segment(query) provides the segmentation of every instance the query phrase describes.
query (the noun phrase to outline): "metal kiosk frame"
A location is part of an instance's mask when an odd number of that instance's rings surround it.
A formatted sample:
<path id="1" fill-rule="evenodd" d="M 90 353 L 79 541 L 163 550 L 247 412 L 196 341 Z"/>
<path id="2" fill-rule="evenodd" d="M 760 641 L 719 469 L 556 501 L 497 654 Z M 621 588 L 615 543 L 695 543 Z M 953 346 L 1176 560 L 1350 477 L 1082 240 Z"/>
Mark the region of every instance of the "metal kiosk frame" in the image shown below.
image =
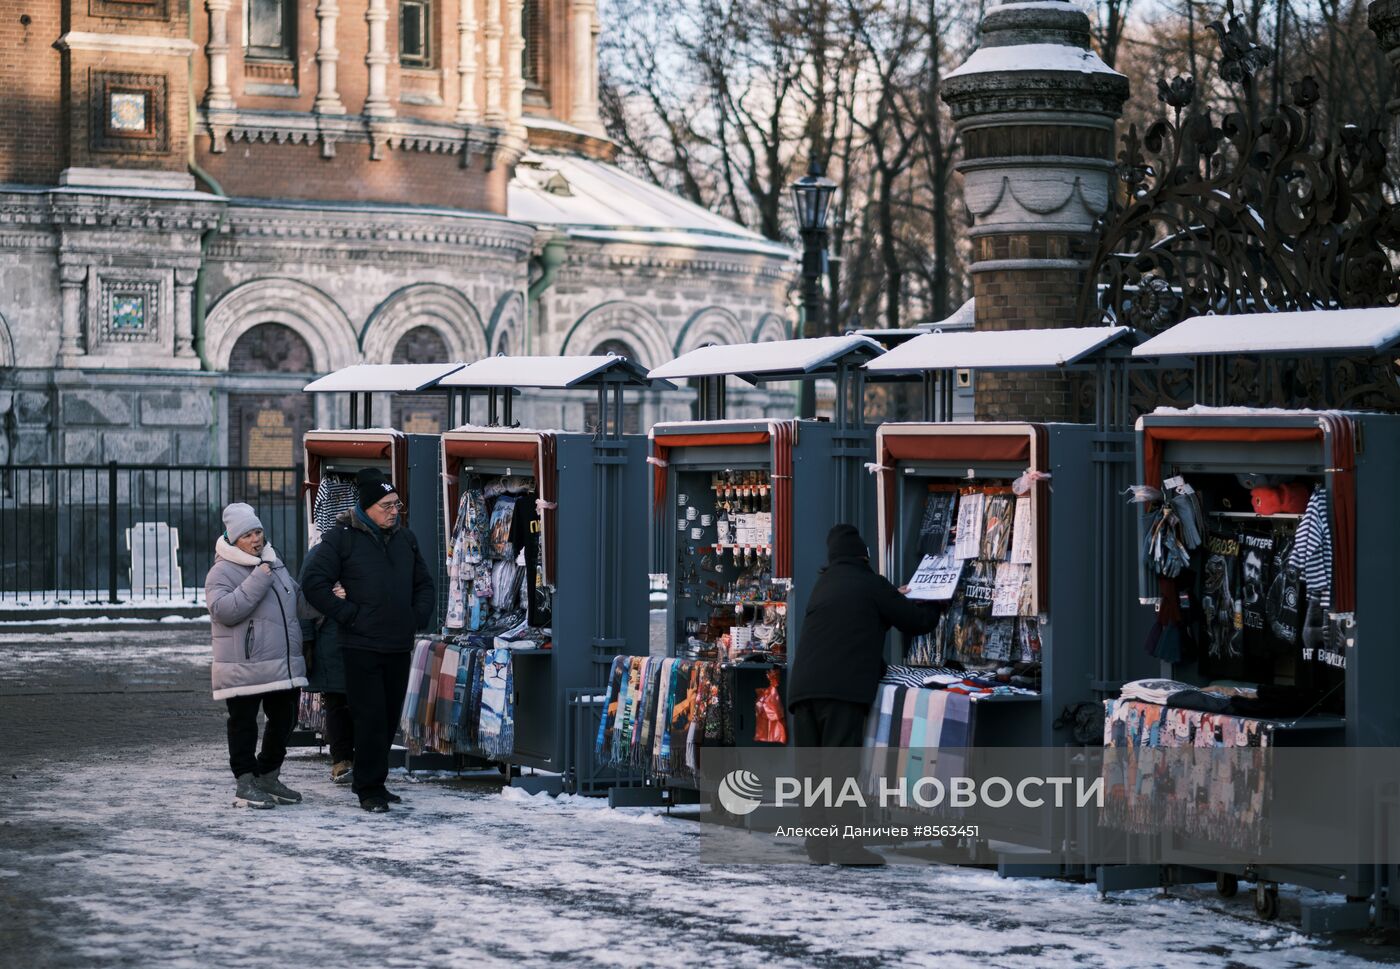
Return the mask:
<path id="1" fill-rule="evenodd" d="M 1400 747 L 1400 716 L 1395 713 L 1395 693 L 1400 684 L 1400 661 L 1378 635 L 1364 636 L 1366 630 L 1391 628 L 1395 618 L 1394 572 L 1382 563 L 1395 561 L 1394 544 L 1400 536 L 1400 511 L 1394 502 L 1394 483 L 1400 475 L 1400 415 L 1319 410 L 1276 410 L 1199 406 L 1189 411 L 1156 412 L 1137 420 L 1137 473 L 1140 481 L 1155 485 L 1173 468 L 1186 474 L 1252 472 L 1308 475 L 1324 482 L 1331 498 L 1334 574 L 1330 624 L 1347 654 L 1343 717 L 1320 714 L 1284 720 L 1263 720 L 1275 746 Z M 1400 342 L 1400 314 L 1393 310 L 1325 310 L 1190 318 L 1133 350 L 1136 356 L 1194 368 L 1196 395 L 1217 406 L 1224 400 L 1225 358 L 1231 354 L 1318 358 L 1326 371 L 1328 357 L 1392 355 Z M 1400 922 L 1400 910 L 1391 899 L 1400 882 L 1397 865 L 1240 865 L 1212 863 L 1207 846 L 1193 846 L 1174 836 L 1173 856 L 1187 859 L 1181 864 L 1100 868 L 1100 891 L 1215 881 L 1221 894 L 1233 895 L 1241 879 L 1255 882 L 1255 910 L 1266 919 L 1277 916 L 1279 882 L 1347 896 L 1343 903 L 1303 903 L 1302 928 L 1306 932 L 1347 930 Z M 1375 804 L 1354 806 L 1351 822 L 1362 845 L 1400 837 L 1400 793 L 1377 791 Z M 1132 570 L 1141 583 L 1141 600 L 1146 606 L 1156 601 L 1156 586 L 1138 554 Z M 1161 664 L 1161 674 L 1173 679 L 1195 680 L 1190 664 Z M 1146 527 L 1146 510 L 1139 515 L 1140 535 Z"/>
<path id="2" fill-rule="evenodd" d="M 439 436 L 430 434 L 407 434 L 395 429 L 374 427 L 374 394 L 416 394 L 434 391 L 441 379 L 465 366 L 460 363 L 436 364 L 364 364 L 347 367 L 311 382 L 303 390 L 310 394 L 350 394 L 349 429 L 313 429 L 304 436 L 305 472 L 303 491 L 308 529 L 314 527 L 313 508 L 322 473 L 332 471 L 354 472 L 366 467 L 377 467 L 386 473 L 401 495 L 405 505 L 405 524 L 414 534 L 425 559 L 434 571 L 441 605 L 445 535 L 440 529 L 438 475 Z M 390 763 L 410 769 L 458 769 L 460 761 L 440 755 L 410 755 L 405 751 L 393 750 Z M 293 739 L 307 746 L 319 745 L 311 732 L 301 731 Z M 426 628 L 436 626 L 435 615 Z"/>
<path id="3" fill-rule="evenodd" d="M 1117 497 L 1125 486 L 1132 434 L 1127 431 L 1129 355 L 1138 335 L 1126 326 L 1035 330 L 929 333 L 900 346 L 865 366 L 873 378 L 918 378 L 924 385 L 924 422 L 884 424 L 877 431 L 875 472 L 879 475 L 880 570 L 898 584 L 919 562 L 907 541 L 908 523 L 922 515 L 924 494 L 906 481 L 1012 479 L 1028 470 L 1050 475 L 1032 484 L 1029 495 L 1036 526 L 1032 589 L 1041 628 L 1042 691 L 1039 698 L 1016 696 L 977 701 L 976 746 L 1054 747 L 1074 745 L 1068 727 L 1056 723 L 1063 709 L 1117 692 L 1133 663 L 1115 647 L 1129 634 L 1130 591 L 1127 580 L 1117 581 L 1107 565 L 1134 545 L 1128 507 Z M 948 389 L 955 371 L 1035 371 L 1087 375 L 1096 385 L 1094 424 L 949 421 Z M 1093 834 L 1089 817 L 1067 809 L 1062 815 L 1038 814 L 1024 826 L 990 833 L 990 838 L 1026 849 L 1003 852 L 996 859 L 1002 875 L 1093 877 L 1091 866 L 1035 856 L 1066 844 L 1086 845 Z M 978 860 L 989 851 L 986 835 L 967 847 L 970 860 Z M 1065 541 L 1070 533 L 1084 534 L 1090 521 L 1088 541 Z M 1087 649 L 1080 630 L 1093 628 Z M 888 658 L 897 662 L 901 654 L 891 645 Z"/>
<path id="4" fill-rule="evenodd" d="M 597 770 L 590 745 L 602 708 L 600 693 L 616 654 L 646 654 L 649 636 L 646 590 L 646 533 L 626 528 L 627 508 L 646 503 L 645 438 L 622 433 L 624 389 L 652 385 L 644 370 L 623 356 L 583 357 L 496 357 L 484 359 L 443 379 L 439 385 L 454 394 L 453 419 L 464 423 L 443 434 L 437 461 L 441 473 L 442 525 L 447 535 L 453 530 L 462 473 L 475 469 L 498 474 L 529 467 L 542 501 L 542 572 L 554 591 L 551 648 L 513 650 L 516 683 L 515 750 L 504 761 L 513 786 L 536 792 L 600 795 L 618 784 L 640 783 L 627 773 Z M 596 388 L 600 422 L 596 432 L 524 429 L 513 422 L 513 397 L 522 390 L 559 390 Z M 470 424 L 473 395 L 485 398 L 487 424 Z M 521 774 L 522 767 L 549 773 Z"/>
<path id="5" fill-rule="evenodd" d="M 869 536 L 872 523 L 863 467 L 869 458 L 874 432 L 864 424 L 862 363 L 884 352 L 880 345 L 865 337 L 855 335 L 755 344 L 703 347 L 650 371 L 653 379 L 698 379 L 701 421 L 656 424 L 651 430 L 653 477 L 651 512 L 654 572 L 667 574 L 667 654 L 674 656 L 680 621 L 680 599 L 690 595 L 676 571 L 680 547 L 672 514 L 676 496 L 687 492 L 681 476 L 708 476 L 734 468 L 767 471 L 772 489 L 772 542 L 758 550 L 771 556 L 773 581 L 789 584 L 785 601 L 787 662 L 794 656 L 806 597 L 825 558 L 825 536 L 831 525 L 843 521 L 854 522 Z M 837 390 L 834 420 L 726 420 L 725 378 L 733 376 L 752 384 L 833 378 Z M 612 806 L 658 805 L 695 800 L 694 787 L 653 776 L 642 789 L 615 789 L 610 796 Z M 770 669 L 786 669 L 786 663 L 744 662 L 723 667 L 736 681 L 735 696 L 745 695 L 741 687 L 763 684 Z M 736 737 L 753 733 L 752 703 L 735 709 Z"/>

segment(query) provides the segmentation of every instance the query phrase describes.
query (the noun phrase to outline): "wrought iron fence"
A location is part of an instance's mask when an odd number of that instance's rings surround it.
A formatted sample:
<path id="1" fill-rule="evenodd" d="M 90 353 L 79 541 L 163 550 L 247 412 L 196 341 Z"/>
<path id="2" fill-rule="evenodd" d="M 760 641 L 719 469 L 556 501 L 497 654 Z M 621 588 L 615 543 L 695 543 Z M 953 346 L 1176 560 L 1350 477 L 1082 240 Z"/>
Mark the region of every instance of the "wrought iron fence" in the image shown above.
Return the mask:
<path id="1" fill-rule="evenodd" d="M 111 465 L 42 465 L 0 468 L 0 605 L 26 603 L 80 604 L 149 601 L 202 604 L 204 582 L 222 526 L 221 511 L 230 502 L 244 501 L 253 506 L 277 552 L 289 568 L 299 572 L 306 541 L 305 511 L 301 498 L 302 468 Z"/>

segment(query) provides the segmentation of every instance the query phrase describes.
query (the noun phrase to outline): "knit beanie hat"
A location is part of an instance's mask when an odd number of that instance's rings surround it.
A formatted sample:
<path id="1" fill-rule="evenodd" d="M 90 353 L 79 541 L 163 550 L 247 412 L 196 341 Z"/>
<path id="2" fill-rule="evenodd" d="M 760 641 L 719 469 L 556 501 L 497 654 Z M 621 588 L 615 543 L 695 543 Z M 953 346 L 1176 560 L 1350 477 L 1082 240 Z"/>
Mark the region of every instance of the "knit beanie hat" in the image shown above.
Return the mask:
<path id="1" fill-rule="evenodd" d="M 248 532 L 264 528 L 252 507 L 246 503 L 236 502 L 228 505 L 222 512 L 222 520 L 229 542 L 235 542 Z"/>
<path id="2" fill-rule="evenodd" d="M 380 501 L 388 495 L 397 493 L 397 490 L 390 481 L 386 479 L 380 470 L 373 468 L 364 468 L 357 473 L 356 483 L 359 499 L 359 506 L 362 510 L 366 510 Z"/>
<path id="3" fill-rule="evenodd" d="M 829 532 L 827 538 L 828 561 L 832 562 L 842 558 L 850 558 L 869 559 L 868 547 L 855 526 L 848 524 L 836 524 Z"/>

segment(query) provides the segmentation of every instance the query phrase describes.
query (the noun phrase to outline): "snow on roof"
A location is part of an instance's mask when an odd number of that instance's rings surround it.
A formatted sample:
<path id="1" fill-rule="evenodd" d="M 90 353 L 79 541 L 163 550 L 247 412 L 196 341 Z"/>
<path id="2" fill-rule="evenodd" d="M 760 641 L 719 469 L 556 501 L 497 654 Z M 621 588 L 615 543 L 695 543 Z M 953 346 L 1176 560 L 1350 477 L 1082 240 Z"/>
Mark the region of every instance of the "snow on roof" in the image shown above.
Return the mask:
<path id="1" fill-rule="evenodd" d="M 1319 352 L 1380 352 L 1400 342 L 1400 307 L 1318 310 L 1193 317 L 1182 322 L 1135 348 L 1134 356 L 1145 357 L 1214 355 L 1238 353 L 1267 354 Z"/>
<path id="2" fill-rule="evenodd" d="M 508 190 L 508 216 L 514 220 L 557 226 L 571 236 L 606 242 L 620 242 L 760 253 L 785 260 L 796 258 L 794 251 L 610 164 L 575 155 L 527 152 L 518 164 Z"/>
<path id="3" fill-rule="evenodd" d="M 919 328 L 926 331 L 971 330 L 975 324 L 975 310 L 976 304 L 975 297 L 970 297 L 963 304 L 948 317 L 942 321 L 919 324 Z"/>
<path id="4" fill-rule="evenodd" d="M 441 382 L 444 387 L 499 387 L 566 388 L 573 387 L 609 370 L 622 370 L 637 383 L 645 382 L 647 378 L 642 368 L 625 357 L 612 355 L 592 356 L 500 356 L 485 358 L 453 374 Z"/>
<path id="5" fill-rule="evenodd" d="M 651 378 L 680 378 L 729 375 L 745 376 L 762 375 L 771 379 L 787 374 L 798 375 L 829 371 L 836 361 L 852 354 L 875 357 L 884 352 L 883 348 L 873 340 L 859 335 L 849 335 L 795 340 L 703 347 L 689 352 L 649 372 Z"/>
<path id="6" fill-rule="evenodd" d="M 867 364 L 866 370 L 883 373 L 903 373 L 955 369 L 1047 369 L 1068 366 L 1133 332 L 1130 327 L 1095 327 L 997 331 L 931 332 L 902 345 Z"/>
<path id="7" fill-rule="evenodd" d="M 1054 71 L 1109 74 L 1123 76 L 1105 64 L 1094 52 L 1065 44 L 1045 43 L 1033 43 L 979 48 L 959 67 L 946 76 L 950 78 L 964 75 L 1032 71 Z"/>
<path id="8" fill-rule="evenodd" d="M 313 381 L 304 387 L 304 392 L 415 392 L 434 386 L 444 377 L 463 368 L 463 363 L 445 363 L 441 364 L 368 364 L 352 365 Z"/>

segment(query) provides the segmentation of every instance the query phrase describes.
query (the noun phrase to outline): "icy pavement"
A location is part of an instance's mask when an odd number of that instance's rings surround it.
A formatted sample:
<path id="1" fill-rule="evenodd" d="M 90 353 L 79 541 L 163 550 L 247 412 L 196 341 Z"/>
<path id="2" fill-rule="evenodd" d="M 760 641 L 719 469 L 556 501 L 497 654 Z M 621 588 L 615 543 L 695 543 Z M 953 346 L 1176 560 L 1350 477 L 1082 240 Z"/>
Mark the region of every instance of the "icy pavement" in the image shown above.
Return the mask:
<path id="1" fill-rule="evenodd" d="M 393 777 L 406 807 L 381 817 L 360 812 L 348 790 L 330 785 L 326 760 L 310 750 L 294 751 L 282 777 L 307 796 L 303 805 L 262 812 L 233 809 L 218 705 L 208 701 L 199 644 L 125 633 L 104 655 L 87 656 L 94 643 L 0 643 L 0 729 L 6 760 L 0 795 L 0 967 L 458 966 L 470 963 L 771 967 L 911 965 L 1027 967 L 1349 966 L 1400 960 L 1400 949 L 1302 936 L 1293 922 L 1259 923 L 1243 897 L 1226 902 L 1204 892 L 1132 892 L 1102 900 L 1091 886 L 1003 879 L 985 871 L 899 866 L 877 871 L 797 866 L 717 868 L 697 863 L 697 821 L 646 810 L 610 811 L 596 799 L 528 797 L 491 778 Z M 11 700 L 20 693 L 52 707 L 45 731 L 29 732 Z M 80 688 L 83 668 L 102 679 L 107 704 L 95 719 Z M 112 695 L 112 676 L 161 680 Z M 46 700 L 20 687 L 21 679 L 53 684 Z M 186 711 L 182 717 L 161 718 L 160 709 Z"/>

